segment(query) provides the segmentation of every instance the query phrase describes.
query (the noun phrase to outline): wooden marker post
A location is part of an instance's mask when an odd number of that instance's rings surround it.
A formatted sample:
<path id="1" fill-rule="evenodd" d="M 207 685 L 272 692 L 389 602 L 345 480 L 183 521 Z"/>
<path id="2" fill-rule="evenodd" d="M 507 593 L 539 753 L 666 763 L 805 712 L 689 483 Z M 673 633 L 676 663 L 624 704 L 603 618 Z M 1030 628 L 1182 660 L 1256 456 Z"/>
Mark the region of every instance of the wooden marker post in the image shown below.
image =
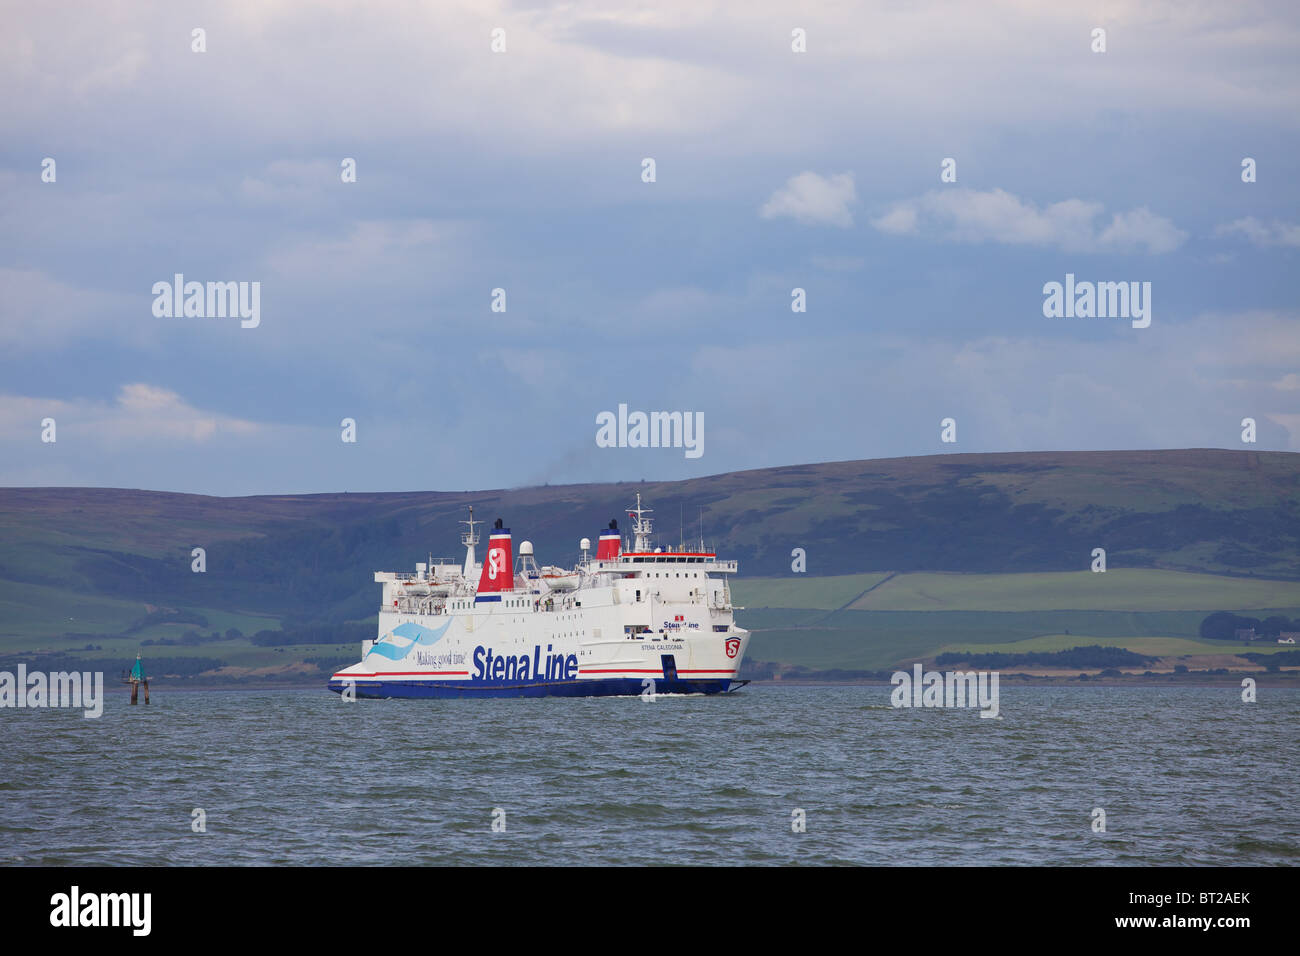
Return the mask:
<path id="1" fill-rule="evenodd" d="M 122 680 L 130 684 L 131 688 L 130 704 L 135 706 L 138 702 L 138 694 L 140 686 L 143 685 L 144 691 L 145 704 L 149 705 L 149 681 L 143 670 L 142 661 L 138 653 L 137 658 L 129 675 Z"/>

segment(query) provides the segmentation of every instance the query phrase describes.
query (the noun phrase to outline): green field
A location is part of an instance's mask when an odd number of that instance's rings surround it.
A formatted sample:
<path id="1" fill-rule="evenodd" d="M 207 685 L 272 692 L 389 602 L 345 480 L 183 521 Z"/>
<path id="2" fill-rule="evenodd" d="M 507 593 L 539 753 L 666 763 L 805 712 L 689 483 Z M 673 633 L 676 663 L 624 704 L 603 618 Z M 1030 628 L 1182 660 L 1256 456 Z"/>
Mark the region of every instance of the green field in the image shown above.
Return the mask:
<path id="1" fill-rule="evenodd" d="M 895 576 L 843 611 L 825 610 L 855 586 L 871 587 L 872 576 L 774 579 L 783 588 L 764 591 L 774 597 L 749 596 L 746 610 L 737 613 L 738 623 L 754 632 L 749 651 L 750 659 L 822 669 L 876 670 L 954 649 L 976 652 L 1066 649 L 1093 644 L 1129 648 L 1148 655 L 1276 652 L 1280 645 L 1205 642 L 1198 637 L 1201 620 L 1214 610 L 1246 611 L 1259 619 L 1277 614 L 1300 618 L 1300 585 L 1289 582 L 1165 571 L 1124 569 L 1096 575 L 1089 571 L 1051 574 L 969 575 L 916 573 Z M 1081 601 L 1079 592 L 1087 587 L 1093 591 Z M 877 600 L 890 609 L 876 609 Z M 750 581 L 763 588 L 767 581 Z"/>
<path id="2" fill-rule="evenodd" d="M 0 653 L 131 659 L 145 641 L 180 640 L 187 631 L 261 630 L 355 621 L 375 614 L 374 569 L 406 569 L 457 540 L 468 504 L 487 517 L 511 518 L 542 555 L 561 562 L 639 494 L 664 517 L 679 513 L 679 541 L 707 537 L 707 547 L 739 561 L 742 574 L 730 583 L 739 623 L 755 632 L 749 659 L 843 669 L 878 670 L 954 647 L 997 647 L 1155 641 L 1198 643 L 1200 622 L 1212 610 L 1300 618 L 1300 454 L 1233 449 L 956 454 L 783 466 L 686 479 L 469 491 L 214 497 L 130 489 L 0 488 Z M 353 654 L 355 644 L 264 648 L 222 640 L 211 644 L 143 646 L 146 659 L 185 661 L 211 657 L 239 667 L 292 669 L 303 657 Z M 123 635 L 151 605 L 202 614 L 206 625 L 154 623 L 137 634 Z M 1101 575 L 1086 570 L 1095 545 L 1108 548 L 1111 570 Z M 811 574 L 790 573 L 792 548 L 804 550 Z M 191 573 L 191 548 L 206 548 L 206 574 Z"/>
<path id="3" fill-rule="evenodd" d="M 743 626 L 755 629 L 748 652 L 751 659 L 820 668 L 877 669 L 889 667 L 901 660 L 932 656 L 939 648 L 960 638 L 983 644 L 1008 643 L 1059 631 L 1063 628 L 1107 632 L 1134 634 L 1135 624 L 1131 615 L 1088 615 L 1063 617 L 1058 613 L 991 614 L 979 612 L 873 612 L 845 611 L 823 618 L 821 625 L 795 628 L 781 627 L 762 629 L 753 614 L 741 612 L 736 616 Z M 1093 638 L 1082 643 L 1097 643 Z"/>
<path id="4" fill-rule="evenodd" d="M 1107 620 L 1085 630 L 1071 629 L 1068 635 L 1046 626 L 1051 621 L 1037 613 L 990 615 L 983 612 L 843 612 L 863 617 L 860 626 L 845 626 L 837 615 L 836 626 L 755 631 L 747 653 L 751 660 L 803 666 L 812 669 L 877 670 L 950 651 L 977 653 L 1018 653 L 1028 651 L 1053 651 L 1092 645 L 1123 647 L 1149 656 L 1262 653 L 1295 649 L 1263 641 L 1251 643 L 1205 641 L 1193 636 L 1173 636 L 1161 633 L 1138 635 L 1123 626 L 1123 619 L 1132 615 L 1091 613 Z"/>
<path id="5" fill-rule="evenodd" d="M 1300 582 L 1222 576 L 1163 570 L 1120 568 L 1097 574 L 1090 571 L 1016 574 L 972 574 L 916 573 L 898 575 L 852 604 L 854 610 L 925 611 L 1027 611 L 1060 609 L 1129 611 L 1184 610 L 1242 610 L 1300 606 Z"/>
<path id="6" fill-rule="evenodd" d="M 1101 638 L 1094 641 L 1081 641 L 1080 637 L 1072 635 L 1045 635 L 1008 644 L 981 644 L 961 642 L 939 648 L 937 652 L 992 653 L 1054 652 L 1092 643 L 1122 648 L 1147 656 L 1172 656 L 1253 653 L 1271 653 L 1295 648 L 1281 646 L 1271 642 L 1260 641 L 1250 645 L 1239 642 L 1220 642 L 1178 637 L 1157 637 Z"/>
<path id="7" fill-rule="evenodd" d="M 793 576 L 786 578 L 745 578 L 734 580 L 731 584 L 733 602 L 742 607 L 833 610 L 842 607 L 887 577 L 886 572 L 835 576 L 815 577 Z"/>
<path id="8" fill-rule="evenodd" d="M 1198 636 L 1199 623 L 1211 610 L 1247 610 L 1260 618 L 1276 613 L 1300 618 L 1300 583 L 1126 568 L 1102 575 L 1089 572 L 1045 574 L 971 575 L 916 573 L 890 577 L 886 573 L 740 580 L 731 585 L 739 623 L 755 632 L 748 652 L 751 659 L 823 669 L 877 670 L 947 651 L 990 652 L 1050 651 L 1091 644 L 1122 647 L 1153 656 L 1277 651 L 1280 646 L 1261 642 L 1256 646 L 1201 641 Z M 179 639 L 188 629 L 207 633 L 235 628 L 247 635 L 279 627 L 275 618 L 208 608 L 191 609 L 208 618 L 208 626 L 157 623 L 134 635 L 90 638 L 96 649 L 85 650 L 86 638 L 62 638 L 62 633 L 113 634 L 144 614 L 144 604 L 37 585 L 0 582 L 0 652 L 57 651 L 82 657 L 130 660 L 138 649 L 151 658 L 216 658 L 239 668 L 285 667 L 308 657 L 348 656 L 357 649 L 352 645 L 295 645 L 282 648 L 255 647 L 245 640 L 186 645 L 141 645 L 144 640 Z M 58 633 L 51 633 L 49 608 L 59 607 Z M 1070 604 L 1088 603 L 1092 608 L 1055 609 Z M 879 602 L 892 609 L 861 609 Z M 1086 603 L 1078 595 L 1090 588 Z"/>
<path id="9" fill-rule="evenodd" d="M 835 629 L 818 628 L 796 631 L 767 631 L 754 633 L 746 655 L 749 660 L 802 666 L 812 669 L 878 670 L 892 667 L 899 661 L 928 655 L 927 650 L 916 650 L 917 645 L 910 635 L 876 634 L 866 637 Z"/>
<path id="10" fill-rule="evenodd" d="M 102 637 L 98 635 L 116 635 L 147 613 L 144 602 L 123 600 L 91 594 L 72 588 L 64 589 L 0 580 L 0 651 L 68 650 L 71 645 L 84 645 L 88 638 L 66 639 L 63 634 L 94 634 L 93 643 L 108 647 L 109 640 L 126 642 L 135 647 L 145 640 L 178 639 L 188 630 L 197 630 L 204 634 L 236 628 L 247 636 L 264 629 L 279 630 L 279 621 L 275 617 L 208 608 L 188 608 L 208 619 L 208 626 L 175 623 L 152 625 L 127 637 Z"/>
<path id="11" fill-rule="evenodd" d="M 0 643 L 7 638 L 26 639 L 27 646 L 31 647 L 31 639 L 41 639 L 43 643 L 65 632 L 117 633 L 145 614 L 143 602 L 123 600 L 91 594 L 74 587 L 60 588 L 0 580 Z"/>
<path id="12" fill-rule="evenodd" d="M 118 672 L 127 669 L 139 651 L 147 673 L 154 677 L 162 677 L 169 673 L 166 662 L 178 659 L 216 659 L 225 667 L 256 670 L 263 669 L 283 672 L 301 667 L 305 657 L 333 660 L 341 664 L 355 663 L 359 658 L 359 646 L 355 644 L 297 645 L 282 648 L 254 646 L 245 641 L 219 642 L 197 646 L 151 646 L 142 648 L 136 643 L 123 638 L 98 642 L 95 650 L 86 650 L 80 647 L 58 649 L 60 661 L 77 660 L 77 666 L 98 669 L 115 678 Z M 25 660 L 30 666 L 41 658 L 24 652 L 19 659 Z M 6 649 L 0 648 L 0 657 L 5 657 Z"/>

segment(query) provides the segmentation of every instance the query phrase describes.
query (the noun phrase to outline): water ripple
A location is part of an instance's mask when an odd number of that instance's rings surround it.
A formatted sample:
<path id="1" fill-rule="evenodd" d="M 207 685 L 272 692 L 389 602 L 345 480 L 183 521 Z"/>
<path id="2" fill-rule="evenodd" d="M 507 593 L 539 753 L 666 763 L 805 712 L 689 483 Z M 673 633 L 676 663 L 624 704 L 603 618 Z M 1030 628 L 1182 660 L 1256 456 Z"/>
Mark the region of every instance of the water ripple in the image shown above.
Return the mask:
<path id="1" fill-rule="evenodd" d="M 69 711 L 0 711 L 0 749 L 8 772 L 0 783 L 0 864 L 79 865 L 686 864 L 828 865 L 895 864 L 1293 865 L 1300 856 L 1300 830 L 1290 804 L 1300 788 L 1299 691 L 1271 690 L 1247 706 L 1233 688 L 1004 688 L 1000 721 L 982 720 L 975 711 L 894 710 L 887 687 L 752 687 L 729 697 L 661 700 L 367 701 L 348 704 L 326 691 L 156 693 L 147 709 L 113 696 L 97 721 Z M 1106 832 L 1092 832 L 1094 807 L 1106 811 Z M 204 810 L 206 832 L 194 833 L 194 809 Z"/>

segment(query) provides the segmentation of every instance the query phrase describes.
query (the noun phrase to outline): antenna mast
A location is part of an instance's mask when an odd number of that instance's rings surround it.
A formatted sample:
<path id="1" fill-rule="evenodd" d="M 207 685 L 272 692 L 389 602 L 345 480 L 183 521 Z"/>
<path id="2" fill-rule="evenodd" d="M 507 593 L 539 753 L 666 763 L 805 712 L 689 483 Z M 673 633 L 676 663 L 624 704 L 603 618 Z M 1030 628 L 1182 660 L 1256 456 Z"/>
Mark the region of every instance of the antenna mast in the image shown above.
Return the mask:
<path id="1" fill-rule="evenodd" d="M 463 575 L 466 581 L 471 581 L 473 577 L 473 571 L 476 560 L 475 547 L 479 541 L 479 536 L 474 529 L 475 524 L 484 523 L 480 521 L 476 522 L 473 518 L 473 506 L 469 505 L 469 519 L 459 522 L 468 525 L 468 531 L 461 534 L 462 543 L 466 548 L 466 556 L 463 571 Z"/>
<path id="2" fill-rule="evenodd" d="M 652 524 L 652 520 L 643 516 L 652 513 L 652 509 L 644 509 L 641 505 L 641 495 L 637 493 L 637 503 L 636 508 L 628 511 L 629 516 L 634 519 L 633 529 L 635 536 L 633 550 L 637 552 L 645 552 L 649 550 Z"/>

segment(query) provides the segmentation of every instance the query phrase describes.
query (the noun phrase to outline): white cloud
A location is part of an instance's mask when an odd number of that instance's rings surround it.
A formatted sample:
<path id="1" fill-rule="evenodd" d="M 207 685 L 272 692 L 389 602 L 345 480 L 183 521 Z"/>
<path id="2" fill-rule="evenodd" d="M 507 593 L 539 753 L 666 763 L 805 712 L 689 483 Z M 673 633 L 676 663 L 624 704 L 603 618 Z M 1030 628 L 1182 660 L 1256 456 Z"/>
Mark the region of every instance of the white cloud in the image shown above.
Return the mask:
<path id="1" fill-rule="evenodd" d="M 152 298 L 146 287 L 137 296 L 75 287 L 39 270 L 0 267 L 0 345 L 13 352 L 26 352 L 85 339 L 100 340 L 110 338 L 140 344 L 150 336 L 149 321 Z M 140 322 L 121 322 L 121 316 L 133 312 L 140 317 Z"/>
<path id="2" fill-rule="evenodd" d="M 516 310 L 512 304 L 508 314 L 494 317 L 494 326 L 498 334 L 508 330 L 553 338 L 556 333 L 567 334 L 577 330 L 585 334 L 596 333 L 603 337 L 644 339 L 646 328 L 652 328 L 661 333 L 683 333 L 739 314 L 750 300 L 746 294 L 721 291 L 690 285 L 675 285 L 654 289 L 641 296 L 614 299 L 602 308 L 592 308 L 586 304 L 598 300 L 602 294 L 598 287 L 582 281 L 556 287 L 556 301 L 570 303 L 550 317 L 543 311 Z"/>
<path id="3" fill-rule="evenodd" d="M 493 357 L 500 362 L 508 375 L 532 388 L 544 390 L 567 377 L 581 374 L 580 362 L 573 352 L 561 349 L 543 348 L 506 348 L 483 350 L 480 357 Z"/>
<path id="4" fill-rule="evenodd" d="M 148 53 L 146 49 L 139 47 L 133 49 L 115 50 L 105 50 L 108 61 L 91 65 L 71 82 L 71 89 L 78 98 L 88 99 L 105 91 L 131 88 L 136 82 L 142 67 L 148 62 Z M 143 38 L 137 35 L 130 38 L 134 43 L 143 45 Z"/>
<path id="5" fill-rule="evenodd" d="M 901 203 L 894 206 L 882 216 L 872 220 L 872 225 L 880 231 L 891 234 L 900 235 L 913 235 L 917 233 L 919 216 L 915 206 Z"/>
<path id="6" fill-rule="evenodd" d="M 1109 226 L 1100 233 L 1097 239 L 1099 246 L 1119 250 L 1145 247 L 1148 252 L 1155 254 L 1169 252 L 1178 248 L 1187 239 L 1187 233 L 1176 228 L 1171 221 L 1155 214 L 1144 206 L 1125 213 L 1115 213 Z"/>
<path id="7" fill-rule="evenodd" d="M 1258 369 L 1290 369 L 1300 366 L 1300 322 L 1295 315 L 1284 315 L 1269 311 L 1252 311 L 1232 314 L 1209 313 L 1199 318 L 1193 331 L 1197 334 L 1187 336 L 1187 359 L 1194 364 L 1225 366 L 1240 369 L 1254 367 Z"/>
<path id="8" fill-rule="evenodd" d="M 111 398 L 85 397 L 57 398 L 20 394 L 0 394 L 0 486 L 27 485 L 145 488 L 205 494 L 259 494 L 275 488 L 289 492 L 304 486 L 348 489 L 359 485 L 375 466 L 369 457 L 355 454 L 356 446 L 340 442 L 339 421 L 347 411 L 322 411 L 307 424 L 252 421 L 199 406 L 167 387 L 139 382 L 122 385 Z M 402 462 L 410 463 L 410 426 L 358 414 L 360 440 L 375 450 L 391 450 L 390 475 L 402 471 Z M 55 418 L 57 442 L 42 442 L 43 418 Z M 271 403 L 261 406 L 283 414 L 283 408 Z"/>
<path id="9" fill-rule="evenodd" d="M 823 176 L 807 170 L 790 178 L 784 186 L 776 191 L 760 209 L 760 217 L 770 219 L 786 216 L 808 225 L 826 224 L 846 228 L 854 224 L 849 207 L 858 200 L 852 172 Z"/>
<path id="10" fill-rule="evenodd" d="M 920 197 L 896 202 L 871 223 L 879 231 L 890 234 L 929 236 L 950 241 L 1056 246 L 1067 251 L 1096 252 L 1144 249 L 1151 254 L 1171 252 L 1184 242 L 1188 235 L 1171 222 L 1143 207 L 1113 215 L 1110 224 L 1098 233 L 1095 222 L 1104 209 L 1101 203 L 1069 198 L 1041 208 L 999 188 L 986 191 L 954 188 L 931 191 Z"/>
<path id="11" fill-rule="evenodd" d="M 174 391 L 144 383 L 132 383 L 121 387 L 115 400 L 110 402 L 82 399 L 65 400 L 13 395 L 0 395 L 0 439 L 39 441 L 41 419 L 52 417 L 56 422 L 58 441 L 89 441 L 97 445 L 149 444 L 182 443 L 203 444 L 220 435 L 248 437 L 264 434 L 266 427 L 254 422 L 195 408 Z"/>
<path id="12" fill-rule="evenodd" d="M 1300 226 L 1276 220 L 1266 223 L 1252 216 L 1238 219 L 1218 226 L 1215 231 L 1216 236 L 1241 236 L 1260 247 L 1281 246 L 1300 247 Z"/>
<path id="13" fill-rule="evenodd" d="M 418 219 L 364 221 L 354 222 L 346 236 L 334 238 L 304 237 L 281 244 L 267 255 L 267 265 L 278 275 L 326 284 L 398 281 L 416 270 L 429 273 L 436 262 L 438 271 L 447 272 L 464 259 L 458 253 L 466 237 L 464 229 L 457 223 Z"/>
<path id="14" fill-rule="evenodd" d="M 819 256 L 815 255 L 810 257 L 810 262 L 817 268 L 830 272 L 855 272 L 860 271 L 866 266 L 866 258 L 858 256 Z"/>
<path id="15" fill-rule="evenodd" d="M 1290 378 L 1279 378 L 1253 362 L 1286 334 L 1300 344 L 1300 315 L 1248 314 L 1206 315 L 1136 331 L 1119 325 L 1100 339 L 1081 334 L 1066 345 L 1050 334 L 995 335 L 960 341 L 864 331 L 828 341 L 803 338 L 700 347 L 691 360 L 695 376 L 714 385 L 711 421 L 730 425 L 739 437 L 729 446 L 715 430 L 710 452 L 726 459 L 728 469 L 825 459 L 828 449 L 844 458 L 968 451 L 1089 450 L 1116 448 L 1240 447 L 1240 419 L 1254 416 L 1262 428 L 1260 449 L 1300 450 L 1300 425 Z M 843 418 L 829 415 L 846 380 L 855 383 L 855 406 L 868 412 Z M 939 420 L 950 414 L 959 420 L 959 444 L 955 449 L 939 444 Z M 764 383 L 763 389 L 744 391 L 755 379 Z M 1059 360 L 1068 348 L 1069 363 Z"/>
<path id="16" fill-rule="evenodd" d="M 325 191 L 341 184 L 341 160 L 320 160 L 306 161 L 278 160 L 268 164 L 260 174 L 245 176 L 240 183 L 239 191 L 242 198 L 254 205 L 305 205 L 309 202 L 318 202 Z"/>
<path id="17" fill-rule="evenodd" d="M 1103 58 L 1087 54 L 1088 29 L 1097 12 L 1095 0 L 960 2 L 825 5 L 801 13 L 811 52 L 798 58 L 789 51 L 788 4 L 774 0 L 729 4 L 670 2 L 613 6 L 596 0 L 484 0 L 476 3 L 380 4 L 360 18 L 347 0 L 298 3 L 269 0 L 234 0 L 204 7 L 209 53 L 189 52 L 189 25 L 166 0 L 139 0 L 130 4 L 92 4 L 73 23 L 41 5 L 13 6 L 0 37 L 0 87 L 27 92 L 6 102 L 9 133 L 81 132 L 91 143 L 126 132 L 148 135 L 174 102 L 201 104 L 204 123 L 169 127 L 166 149 L 204 149 L 223 140 L 274 146 L 337 141 L 336 130 L 352 141 L 412 140 L 465 150 L 465 138 L 497 150 L 507 135 L 515 154 L 544 155 L 653 136 L 660 149 L 706 139 L 714 152 L 735 156 L 796 144 L 799 152 L 858 127 L 878 139 L 884 118 L 944 131 L 987 131 L 991 103 L 1000 122 L 1078 128 L 1121 103 L 1135 115 L 1155 116 L 1193 106 L 1208 115 L 1287 120 L 1300 93 L 1300 74 L 1294 69 L 1295 17 L 1290 5 L 1264 0 L 1193 6 L 1182 0 L 1109 0 L 1105 13 L 1125 39 Z M 506 28 L 510 52 L 490 54 L 487 30 Z M 864 91 L 887 89 L 889 96 L 869 97 L 870 122 L 864 122 Z M 772 135 L 789 124 L 797 116 L 797 135 Z"/>

